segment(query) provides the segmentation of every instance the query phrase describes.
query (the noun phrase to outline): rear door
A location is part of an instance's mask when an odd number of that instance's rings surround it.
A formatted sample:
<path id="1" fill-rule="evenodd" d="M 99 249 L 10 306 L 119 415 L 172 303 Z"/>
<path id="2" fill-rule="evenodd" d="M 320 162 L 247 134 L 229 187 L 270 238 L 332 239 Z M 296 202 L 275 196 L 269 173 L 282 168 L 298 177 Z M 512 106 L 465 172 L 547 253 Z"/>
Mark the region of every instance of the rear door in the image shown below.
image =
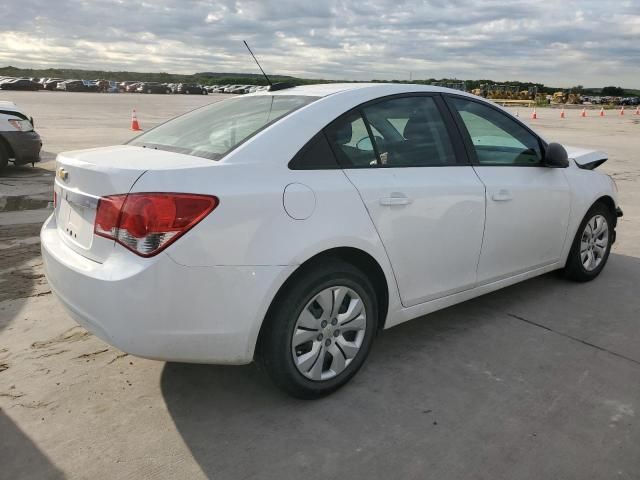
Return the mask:
<path id="1" fill-rule="evenodd" d="M 438 94 L 389 97 L 363 106 L 338 119 L 324 131 L 344 172 L 357 189 L 380 236 L 393 266 L 403 305 L 410 306 L 474 287 L 484 225 L 484 186 L 467 161 L 459 140 L 452 136 L 453 127 L 450 117 L 443 117 L 447 109 Z"/>
<path id="2" fill-rule="evenodd" d="M 485 233 L 478 270 L 478 283 L 486 283 L 557 262 L 560 258 L 566 237 L 570 210 L 570 189 L 563 169 L 545 167 L 542 162 L 544 145 L 534 133 L 496 107 L 463 96 L 449 96 L 447 100 L 459 124 L 478 175 L 486 187 L 487 204 Z"/>

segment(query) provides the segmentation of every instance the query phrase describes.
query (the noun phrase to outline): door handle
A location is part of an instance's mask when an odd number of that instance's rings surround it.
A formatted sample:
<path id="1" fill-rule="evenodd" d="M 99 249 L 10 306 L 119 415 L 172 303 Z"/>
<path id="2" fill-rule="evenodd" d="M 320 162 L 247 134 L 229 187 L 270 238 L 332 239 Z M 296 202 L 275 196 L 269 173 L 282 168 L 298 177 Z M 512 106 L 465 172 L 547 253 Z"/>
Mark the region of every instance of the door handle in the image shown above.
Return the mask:
<path id="1" fill-rule="evenodd" d="M 513 199 L 513 197 L 510 191 L 506 189 L 502 189 L 492 195 L 492 199 L 495 201 L 509 201 Z"/>
<path id="2" fill-rule="evenodd" d="M 380 199 L 380 205 L 387 206 L 406 205 L 411 204 L 412 200 L 404 194 L 400 192 L 392 192 L 389 197 L 384 197 Z"/>

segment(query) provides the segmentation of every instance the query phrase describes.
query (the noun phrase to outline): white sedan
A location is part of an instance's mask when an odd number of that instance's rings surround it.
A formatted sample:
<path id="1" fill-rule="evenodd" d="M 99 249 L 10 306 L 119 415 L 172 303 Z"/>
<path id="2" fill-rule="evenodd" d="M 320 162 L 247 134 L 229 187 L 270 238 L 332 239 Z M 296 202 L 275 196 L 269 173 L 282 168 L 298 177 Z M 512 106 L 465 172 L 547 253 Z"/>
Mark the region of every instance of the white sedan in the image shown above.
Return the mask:
<path id="1" fill-rule="evenodd" d="M 221 101 L 196 110 L 140 135 L 126 145 L 63 153 L 58 156 L 55 186 L 55 211 L 42 228 L 41 239 L 47 277 L 57 297 L 79 323 L 110 344 L 137 356 L 174 361 L 232 364 L 260 361 L 276 384 L 293 395 L 306 398 L 322 396 L 344 385 L 363 365 L 377 331 L 553 270 L 562 269 L 567 278 L 583 282 L 595 278 L 606 264 L 620 211 L 613 179 L 593 169 L 606 160 L 606 153 L 551 145 L 497 105 L 463 92 L 425 86 L 377 84 L 331 84 L 277 89 Z"/>

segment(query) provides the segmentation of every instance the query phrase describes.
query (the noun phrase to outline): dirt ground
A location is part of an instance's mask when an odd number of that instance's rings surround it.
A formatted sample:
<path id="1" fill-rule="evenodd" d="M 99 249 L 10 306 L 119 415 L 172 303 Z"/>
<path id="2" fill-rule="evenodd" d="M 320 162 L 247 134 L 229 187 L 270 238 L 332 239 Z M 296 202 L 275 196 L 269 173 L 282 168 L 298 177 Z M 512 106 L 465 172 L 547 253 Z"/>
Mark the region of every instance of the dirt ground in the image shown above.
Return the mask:
<path id="1" fill-rule="evenodd" d="M 143 129 L 223 96 L 0 92 L 0 100 L 12 99 L 31 114 L 44 140 L 43 162 L 37 167 L 10 168 L 0 176 L 0 479 L 91 478 L 387 478 L 488 479 L 640 478 L 640 348 L 640 116 L 610 112 L 602 119 L 592 110 L 586 119 L 571 110 L 563 120 L 556 109 L 538 109 L 538 120 L 529 120 L 529 109 L 517 109 L 547 140 L 609 151 L 610 159 L 602 168 L 616 179 L 624 212 L 609 265 L 595 282 L 575 285 L 549 274 L 408 323 L 382 333 L 367 364 L 350 385 L 329 398 L 314 402 L 301 402 L 280 394 L 254 366 L 230 367 L 173 364 L 135 358 L 110 347 L 72 322 L 51 293 L 43 274 L 38 237 L 40 226 L 49 213 L 55 153 L 66 150 L 121 143 L 135 134 L 128 129 L 131 108 L 135 107 Z"/>

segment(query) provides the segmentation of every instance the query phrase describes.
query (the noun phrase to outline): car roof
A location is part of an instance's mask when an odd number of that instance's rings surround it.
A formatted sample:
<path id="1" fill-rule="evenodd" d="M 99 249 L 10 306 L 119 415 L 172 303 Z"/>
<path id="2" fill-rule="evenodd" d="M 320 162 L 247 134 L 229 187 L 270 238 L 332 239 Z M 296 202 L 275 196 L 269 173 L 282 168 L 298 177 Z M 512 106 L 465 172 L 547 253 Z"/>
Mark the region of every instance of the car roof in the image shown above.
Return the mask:
<path id="1" fill-rule="evenodd" d="M 298 86 L 275 91 L 259 92 L 255 94 L 287 95 L 296 95 L 320 97 L 324 97 L 340 93 L 353 92 L 366 90 L 373 96 L 381 96 L 396 93 L 427 92 L 444 92 L 465 94 L 463 92 L 442 87 L 428 85 L 389 83 L 331 83 L 327 84 L 317 84 Z"/>

